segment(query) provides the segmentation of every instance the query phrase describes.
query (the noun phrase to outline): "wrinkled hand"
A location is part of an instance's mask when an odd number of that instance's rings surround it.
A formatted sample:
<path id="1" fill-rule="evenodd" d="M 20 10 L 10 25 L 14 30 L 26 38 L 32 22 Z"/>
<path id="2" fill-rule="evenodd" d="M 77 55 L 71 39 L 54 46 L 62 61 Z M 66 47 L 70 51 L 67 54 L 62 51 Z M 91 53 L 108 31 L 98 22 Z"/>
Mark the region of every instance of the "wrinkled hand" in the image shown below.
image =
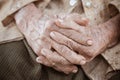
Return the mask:
<path id="1" fill-rule="evenodd" d="M 70 61 L 72 61 L 73 59 L 73 63 L 80 64 L 81 64 L 81 59 L 85 59 L 83 57 L 79 56 L 77 56 L 77 54 L 65 46 L 63 45 L 61 45 L 52 40 L 49 35 L 52 29 L 53 30 L 59 29 L 55 26 L 54 25 L 54 21 L 53 21 L 56 17 L 50 15 L 50 16 L 43 15 L 33 4 L 29 4 L 29 5 L 20 10 L 15 16 L 16 23 L 19 29 L 24 35 L 28 43 L 33 50 L 39 57 L 37 58 L 37 62 L 38 62 L 47 66 L 52 67 L 57 70 L 69 74 L 67 73 L 73 72 L 73 73 L 77 72 L 77 67 L 69 62 L 69 60 L 68 60 L 61 56 L 61 54 L 67 57 L 69 57 L 69 55 L 72 55 L 76 58 L 71 58 Z"/>
<path id="2" fill-rule="evenodd" d="M 116 41 L 118 37 L 118 28 L 112 27 L 110 26 L 112 26 L 108 21 L 106 24 L 102 24 L 98 26 L 87 27 L 89 26 L 87 25 L 83 25 L 83 20 L 87 22 L 88 20 L 84 18 L 80 18 L 78 14 L 73 14 L 69 15 L 56 21 L 56 25 L 59 26 L 59 27 L 61 31 L 52 31 L 50 34 L 51 38 L 60 44 L 66 45 L 68 47 L 76 52 L 80 55 L 86 58 L 86 62 L 89 62 L 90 61 L 99 54 L 101 53 L 112 44 L 112 45 L 116 43 L 118 41 Z M 79 20 L 75 19 L 79 17 Z"/>

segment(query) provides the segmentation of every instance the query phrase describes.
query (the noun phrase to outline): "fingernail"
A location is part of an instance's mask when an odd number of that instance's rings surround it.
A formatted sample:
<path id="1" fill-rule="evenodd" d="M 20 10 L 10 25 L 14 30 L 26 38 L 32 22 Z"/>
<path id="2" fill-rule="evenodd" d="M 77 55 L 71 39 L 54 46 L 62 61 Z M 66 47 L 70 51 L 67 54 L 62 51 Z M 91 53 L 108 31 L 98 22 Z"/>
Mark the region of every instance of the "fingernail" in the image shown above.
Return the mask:
<path id="1" fill-rule="evenodd" d="M 53 66 L 55 66 L 55 63 L 52 63 Z"/>
<path id="2" fill-rule="evenodd" d="M 87 42 L 88 45 L 92 45 L 93 43 L 93 41 L 89 39 Z"/>
<path id="3" fill-rule="evenodd" d="M 37 56 L 36 60 L 38 63 L 42 63 L 42 62 L 39 56 L 38 58 Z"/>
<path id="4" fill-rule="evenodd" d="M 87 62 L 84 60 L 83 60 L 79 63 L 82 65 L 83 65 Z"/>
<path id="5" fill-rule="evenodd" d="M 55 35 L 54 32 L 51 32 L 50 35 L 52 37 L 56 36 Z"/>
<path id="6" fill-rule="evenodd" d="M 76 73 L 77 73 L 78 69 L 77 71 L 76 69 L 71 72 Z"/>

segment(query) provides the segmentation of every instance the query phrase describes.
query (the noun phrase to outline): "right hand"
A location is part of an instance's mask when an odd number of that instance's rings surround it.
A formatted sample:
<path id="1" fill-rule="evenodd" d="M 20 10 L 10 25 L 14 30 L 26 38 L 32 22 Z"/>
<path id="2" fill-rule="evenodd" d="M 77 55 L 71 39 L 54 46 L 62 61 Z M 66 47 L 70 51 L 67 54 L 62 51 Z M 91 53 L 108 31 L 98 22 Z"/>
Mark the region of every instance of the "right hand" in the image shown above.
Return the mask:
<path id="1" fill-rule="evenodd" d="M 78 68 L 74 65 L 71 63 L 66 59 L 59 54 L 58 53 L 57 51 L 53 50 L 52 51 L 52 46 L 53 47 L 59 50 L 60 51 L 62 51 L 62 54 L 66 54 L 66 56 L 69 56 L 70 54 L 75 56 L 78 58 L 70 59 L 74 61 L 78 61 L 77 63 L 81 64 L 80 63 L 81 56 L 77 56 L 77 53 L 74 52 L 68 48 L 63 45 L 60 45 L 55 42 L 51 39 L 49 35 L 51 31 L 51 30 L 55 30 L 58 29 L 58 28 L 54 26 L 53 28 L 54 21 L 49 19 L 52 19 L 50 18 L 54 19 L 55 17 L 51 16 L 53 17 L 48 17 L 42 14 L 42 12 L 38 12 L 40 11 L 33 5 L 35 4 L 30 4 L 20 10 L 15 16 L 15 20 L 17 25 L 19 29 L 24 35 L 28 43 L 33 50 L 39 57 L 37 58 L 37 62 L 38 62 L 47 66 L 52 67 L 57 70 L 60 71 L 61 71 L 67 74 L 73 72 L 73 73 L 77 72 Z M 66 53 L 66 52 L 70 52 L 70 53 Z M 63 49 L 64 48 L 66 49 Z"/>

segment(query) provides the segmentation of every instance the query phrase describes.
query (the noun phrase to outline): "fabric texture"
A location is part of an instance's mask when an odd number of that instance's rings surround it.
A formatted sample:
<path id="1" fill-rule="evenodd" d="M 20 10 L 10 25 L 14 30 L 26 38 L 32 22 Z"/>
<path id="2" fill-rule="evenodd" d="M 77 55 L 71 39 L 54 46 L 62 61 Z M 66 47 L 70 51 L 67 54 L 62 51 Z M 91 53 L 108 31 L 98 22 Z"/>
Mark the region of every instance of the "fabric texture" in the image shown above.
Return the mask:
<path id="1" fill-rule="evenodd" d="M 15 41 L 17 42 L 13 42 L 0 45 L 0 80 L 88 80 L 88 79 L 85 75 L 80 67 L 79 66 L 79 71 L 75 74 L 71 74 L 67 75 L 60 72 L 58 72 L 56 71 L 51 68 L 46 67 L 39 64 L 35 62 L 36 55 L 33 52 L 28 45 L 27 48 L 24 44 L 25 41 Z"/>
<path id="2" fill-rule="evenodd" d="M 33 57 L 31 56 L 35 56 L 34 54 L 30 55 L 27 50 L 23 42 L 24 41 L 20 41 L 16 42 L 8 43 L 0 45 L 0 79 L 3 80 L 39 80 L 41 74 L 40 71 L 41 73 L 40 69 L 41 71 L 41 66 L 34 61 L 33 62 Z"/>

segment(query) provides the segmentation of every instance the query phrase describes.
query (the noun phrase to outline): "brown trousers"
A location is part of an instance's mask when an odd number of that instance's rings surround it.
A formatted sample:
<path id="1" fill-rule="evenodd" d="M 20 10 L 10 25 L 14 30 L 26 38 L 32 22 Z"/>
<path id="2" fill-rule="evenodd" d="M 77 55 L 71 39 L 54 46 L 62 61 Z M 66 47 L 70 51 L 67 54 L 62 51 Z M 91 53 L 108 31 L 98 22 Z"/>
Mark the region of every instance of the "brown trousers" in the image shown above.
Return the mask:
<path id="1" fill-rule="evenodd" d="M 79 71 L 75 74 L 71 74 L 67 75 L 63 73 L 56 71 L 53 69 L 42 65 L 37 63 L 36 62 L 35 60 L 36 56 L 33 52 L 31 48 L 28 46 L 24 44 L 26 44 L 25 41 L 16 41 L 18 42 L 14 42 L 3 44 L 0 45 L 0 80 L 89 80 L 82 70 L 80 66 L 79 67 Z M 118 71 L 119 72 L 108 80 L 120 80 L 120 72 Z"/>
<path id="2" fill-rule="evenodd" d="M 63 73 L 55 71 L 54 69 L 41 65 L 35 62 L 36 55 L 34 54 L 30 48 L 25 45 L 24 41 L 16 41 L 18 42 L 14 42 L 2 44 L 0 46 L 0 80 L 88 80 L 88 79 L 85 75 L 81 68 L 79 68 L 79 71 L 75 74 L 71 74 L 67 75 Z"/>

